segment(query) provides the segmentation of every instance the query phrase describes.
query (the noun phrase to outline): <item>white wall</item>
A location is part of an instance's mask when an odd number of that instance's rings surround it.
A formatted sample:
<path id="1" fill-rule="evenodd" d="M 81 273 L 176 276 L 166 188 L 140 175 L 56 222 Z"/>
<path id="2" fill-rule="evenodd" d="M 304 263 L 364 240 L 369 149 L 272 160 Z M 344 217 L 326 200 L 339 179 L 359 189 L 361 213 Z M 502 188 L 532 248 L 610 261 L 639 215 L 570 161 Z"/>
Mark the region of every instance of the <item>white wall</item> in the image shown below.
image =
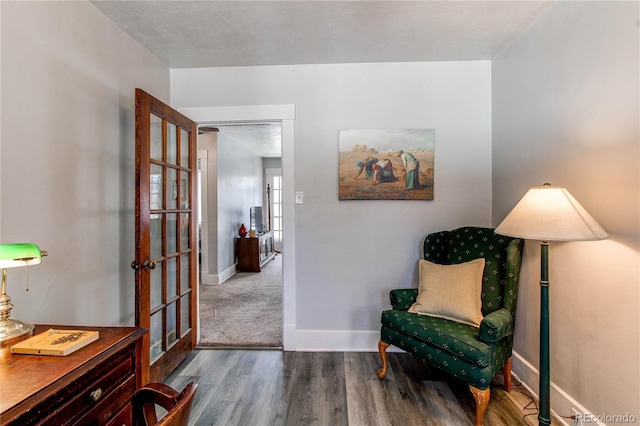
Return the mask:
<path id="1" fill-rule="evenodd" d="M 333 347 L 335 335 L 345 333 L 350 336 L 359 331 L 368 332 L 367 349 L 376 350 L 380 312 L 389 307 L 388 292 L 392 288 L 416 285 L 416 266 L 423 238 L 429 232 L 466 225 L 489 226 L 491 217 L 491 182 L 490 63 L 486 61 L 470 62 L 321 65 L 198 69 L 175 69 L 171 70 L 172 102 L 177 107 L 295 104 L 295 191 L 304 191 L 304 204 L 296 206 L 295 254 L 296 282 L 296 322 L 299 347 Z M 346 128 L 434 128 L 436 136 L 435 148 L 435 201 L 337 201 L 338 131 Z"/>
<path id="2" fill-rule="evenodd" d="M 237 138 L 231 137 L 223 131 L 200 134 L 198 141 L 199 148 L 208 151 L 207 170 L 207 213 L 207 218 L 203 220 L 203 229 L 206 227 L 208 248 L 206 263 L 202 265 L 202 284 L 221 284 L 235 273 L 235 243 L 241 223 L 250 230 L 250 207 L 263 205 L 263 191 L 264 186 L 263 159 L 237 142 Z"/>
<path id="3" fill-rule="evenodd" d="M 29 322 L 108 325 L 134 323 L 134 275 L 129 265 L 134 257 L 135 130 L 134 89 L 139 87 L 165 101 L 169 100 L 169 69 L 124 33 L 88 2 L 0 2 L 2 48 L 1 75 L 2 85 L 1 168 L 2 242 L 30 241 L 49 251 L 42 264 L 29 270 L 30 292 L 24 292 L 24 270 L 9 270 L 9 293 L 13 299 L 15 317 Z"/>
<path id="4" fill-rule="evenodd" d="M 637 2 L 558 2 L 518 39 L 493 60 L 493 222 L 496 226 L 531 186 L 547 182 L 566 187 L 610 234 L 611 239 L 598 242 L 552 243 L 550 249 L 551 379 L 556 389 L 552 395 L 552 408 L 564 415 L 571 415 L 571 405 L 579 404 L 595 415 L 632 413 L 640 419 L 640 321 L 639 216 L 640 194 L 639 171 L 639 7 Z M 539 244 L 527 241 L 518 307 L 515 349 L 520 357 L 514 365 L 515 371 L 537 391 L 539 299 Z"/>
<path id="5" fill-rule="evenodd" d="M 250 207 L 262 205 L 263 180 L 262 165 L 262 158 L 249 150 L 222 131 L 218 135 L 217 153 L 218 157 L 218 263 L 220 272 L 235 265 L 235 257 L 234 238 L 238 238 L 238 230 L 243 223 L 248 231 L 250 227 Z"/>

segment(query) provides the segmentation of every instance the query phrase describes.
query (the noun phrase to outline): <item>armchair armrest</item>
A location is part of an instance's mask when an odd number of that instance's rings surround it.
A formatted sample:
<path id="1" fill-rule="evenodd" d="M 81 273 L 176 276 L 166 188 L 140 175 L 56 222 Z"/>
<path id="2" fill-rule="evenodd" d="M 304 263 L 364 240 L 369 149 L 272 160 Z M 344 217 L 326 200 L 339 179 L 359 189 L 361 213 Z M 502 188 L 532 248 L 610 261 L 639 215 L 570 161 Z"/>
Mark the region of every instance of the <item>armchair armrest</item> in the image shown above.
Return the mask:
<path id="1" fill-rule="evenodd" d="M 512 335 L 514 328 L 514 321 L 511 312 L 505 308 L 501 308 L 485 316 L 481 322 L 478 334 L 479 339 L 488 343 L 494 343 L 505 337 Z"/>
<path id="2" fill-rule="evenodd" d="M 418 289 L 396 289 L 390 291 L 390 302 L 394 310 L 407 311 L 417 299 Z"/>
<path id="3" fill-rule="evenodd" d="M 512 316 L 515 314 L 521 265 L 522 261 L 523 249 L 524 242 L 520 239 L 514 239 L 509 245 L 507 249 L 507 266 L 505 279 L 504 298 L 504 307 L 508 309 L 512 314 Z"/>

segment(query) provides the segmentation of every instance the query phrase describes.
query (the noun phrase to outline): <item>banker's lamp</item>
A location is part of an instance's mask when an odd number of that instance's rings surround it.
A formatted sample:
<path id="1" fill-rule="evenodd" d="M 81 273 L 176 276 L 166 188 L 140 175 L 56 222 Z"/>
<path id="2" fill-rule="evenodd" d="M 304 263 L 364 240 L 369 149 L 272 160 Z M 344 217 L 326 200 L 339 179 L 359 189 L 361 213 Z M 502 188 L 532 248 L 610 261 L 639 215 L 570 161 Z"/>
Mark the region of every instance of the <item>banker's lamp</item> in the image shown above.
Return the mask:
<path id="1" fill-rule="evenodd" d="M 0 291 L 0 343 L 12 340 L 21 336 L 33 333 L 34 326 L 15 319 L 10 319 L 10 313 L 13 307 L 11 303 L 11 298 L 6 294 L 7 268 L 20 267 L 26 267 L 40 263 L 42 257 L 47 255 L 46 251 L 41 251 L 36 244 L 22 243 L 15 244 L 0 244 L 0 269 L 2 269 L 2 283 Z"/>
<path id="2" fill-rule="evenodd" d="M 548 241 L 583 241 L 598 240 L 609 238 L 607 234 L 565 188 L 545 185 L 531 188 L 495 230 L 498 234 L 526 239 L 541 240 L 540 312 L 540 346 L 539 413 L 538 417 L 539 425 L 551 425 L 550 402 L 549 324 L 549 288 L 548 265 Z"/>

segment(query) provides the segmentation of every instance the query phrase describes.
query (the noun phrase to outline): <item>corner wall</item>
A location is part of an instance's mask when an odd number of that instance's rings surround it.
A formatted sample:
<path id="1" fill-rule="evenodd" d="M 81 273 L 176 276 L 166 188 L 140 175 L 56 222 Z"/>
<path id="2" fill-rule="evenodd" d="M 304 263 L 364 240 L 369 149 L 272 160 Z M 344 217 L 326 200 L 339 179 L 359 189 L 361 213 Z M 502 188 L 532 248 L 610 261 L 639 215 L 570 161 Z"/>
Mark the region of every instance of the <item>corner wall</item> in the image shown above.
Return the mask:
<path id="1" fill-rule="evenodd" d="M 494 58 L 492 82 L 493 102 L 493 223 L 496 227 L 530 187 L 546 182 L 566 187 L 611 236 L 609 240 L 594 242 L 550 243 L 550 301 L 552 409 L 562 415 L 571 415 L 572 406 L 597 416 L 633 414 L 640 420 L 640 292 L 640 231 L 639 36 L 639 4 L 635 2 L 579 2 L 557 2 L 518 39 Z M 539 243 L 527 240 L 519 295 L 516 331 L 514 370 L 536 393 L 538 388 L 539 316 Z"/>
<path id="2" fill-rule="evenodd" d="M 380 312 L 389 307 L 388 293 L 391 288 L 417 286 L 417 263 L 423 238 L 430 232 L 466 225 L 489 226 L 491 211 L 490 82 L 491 64 L 487 61 L 469 62 L 314 65 L 171 70 L 172 101 L 176 108 L 263 105 L 295 105 L 295 191 L 304 191 L 304 203 L 295 207 L 296 349 L 376 350 L 380 324 Z M 350 128 L 435 128 L 435 201 L 337 201 L 338 131 Z M 284 262 L 288 255 L 285 247 Z"/>
<path id="3" fill-rule="evenodd" d="M 96 325 L 125 325 L 134 323 L 135 295 L 134 273 L 129 266 L 134 257 L 135 197 L 135 87 L 141 88 L 168 103 L 169 97 L 169 69 L 109 20 L 89 2 L 2 2 L 1 7 L 1 72 L 2 94 L 1 158 L 2 242 L 28 241 L 36 243 L 50 254 L 40 265 L 29 269 L 30 292 L 24 292 L 24 270 L 9 271 L 9 290 L 15 306 L 12 315 L 27 322 Z"/>
<path id="4" fill-rule="evenodd" d="M 238 236 L 238 230 L 243 223 L 248 231 L 250 227 L 250 207 L 255 206 L 262 206 L 263 198 L 263 181 L 262 158 L 249 150 L 221 131 L 218 135 L 217 153 L 218 159 L 218 196 L 217 200 L 218 222 L 217 226 L 218 242 L 218 274 L 234 266 L 236 262 L 235 255 L 235 240 Z"/>

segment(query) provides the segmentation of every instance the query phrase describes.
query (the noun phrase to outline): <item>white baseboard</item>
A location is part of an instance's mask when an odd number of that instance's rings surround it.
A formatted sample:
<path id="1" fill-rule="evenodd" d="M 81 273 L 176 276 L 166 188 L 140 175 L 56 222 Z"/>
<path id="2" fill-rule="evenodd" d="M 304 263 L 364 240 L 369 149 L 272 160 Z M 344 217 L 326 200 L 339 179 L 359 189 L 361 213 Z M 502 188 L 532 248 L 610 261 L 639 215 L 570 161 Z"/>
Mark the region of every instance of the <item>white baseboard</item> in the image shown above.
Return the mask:
<path id="1" fill-rule="evenodd" d="M 316 351 L 339 352 L 378 352 L 378 342 L 380 338 L 380 331 L 352 330 L 296 330 L 295 335 L 295 351 L 304 351 L 311 352 Z M 390 352 L 403 352 L 399 349 L 392 346 L 387 350 Z"/>
<path id="2" fill-rule="evenodd" d="M 221 274 L 213 275 L 208 274 L 208 271 L 202 270 L 201 273 L 201 284 L 206 285 L 218 285 L 223 283 L 234 275 L 236 274 L 236 266 L 235 264 L 220 273 Z"/>
<path id="3" fill-rule="evenodd" d="M 582 413 L 592 421 L 588 423 L 600 426 L 607 426 L 603 423 L 597 421 L 597 417 L 593 415 L 585 408 L 565 391 L 551 381 L 551 393 L 550 397 L 551 403 L 551 411 L 554 418 L 559 423 L 565 426 L 572 426 L 573 422 L 569 419 L 558 416 L 568 416 L 572 415 L 572 407 Z M 537 391 L 539 387 L 539 371 L 531 364 L 519 354 L 513 350 L 512 367 L 513 374 L 532 395 L 538 402 L 539 398 Z"/>
<path id="4" fill-rule="evenodd" d="M 295 324 L 283 324 L 283 351 L 297 351 L 296 342 L 296 329 Z"/>

